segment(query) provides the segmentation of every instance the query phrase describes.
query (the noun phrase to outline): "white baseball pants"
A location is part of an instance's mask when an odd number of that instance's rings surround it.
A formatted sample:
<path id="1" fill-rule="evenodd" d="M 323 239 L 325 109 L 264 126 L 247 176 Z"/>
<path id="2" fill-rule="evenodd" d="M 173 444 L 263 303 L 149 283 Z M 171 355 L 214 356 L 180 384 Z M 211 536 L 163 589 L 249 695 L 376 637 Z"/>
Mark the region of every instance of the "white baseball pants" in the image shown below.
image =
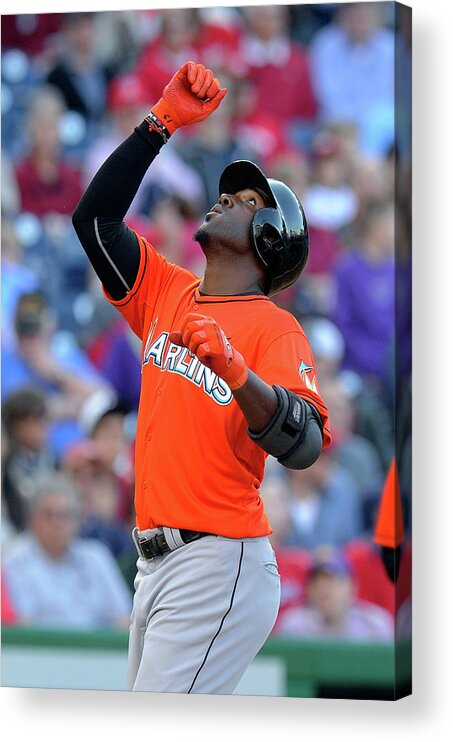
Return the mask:
<path id="1" fill-rule="evenodd" d="M 139 558 L 129 639 L 128 690 L 163 692 L 218 694 L 232 693 L 243 674 L 267 638 L 276 620 L 280 598 L 280 580 L 274 553 L 267 538 L 233 539 L 216 536 L 208 536 L 149 561 Z"/>

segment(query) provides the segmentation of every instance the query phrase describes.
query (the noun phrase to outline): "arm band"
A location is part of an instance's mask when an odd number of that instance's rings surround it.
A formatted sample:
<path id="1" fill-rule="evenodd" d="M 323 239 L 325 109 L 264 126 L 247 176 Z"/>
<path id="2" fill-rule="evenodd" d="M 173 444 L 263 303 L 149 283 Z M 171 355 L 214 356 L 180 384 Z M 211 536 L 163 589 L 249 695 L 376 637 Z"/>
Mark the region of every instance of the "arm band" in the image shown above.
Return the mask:
<path id="1" fill-rule="evenodd" d="M 309 468 L 319 456 L 322 448 L 322 422 L 318 412 L 313 406 L 300 397 L 283 387 L 272 385 L 277 395 L 278 401 L 277 410 L 264 430 L 258 433 L 248 430 L 249 437 L 268 453 L 276 458 L 285 467 L 293 469 Z"/>

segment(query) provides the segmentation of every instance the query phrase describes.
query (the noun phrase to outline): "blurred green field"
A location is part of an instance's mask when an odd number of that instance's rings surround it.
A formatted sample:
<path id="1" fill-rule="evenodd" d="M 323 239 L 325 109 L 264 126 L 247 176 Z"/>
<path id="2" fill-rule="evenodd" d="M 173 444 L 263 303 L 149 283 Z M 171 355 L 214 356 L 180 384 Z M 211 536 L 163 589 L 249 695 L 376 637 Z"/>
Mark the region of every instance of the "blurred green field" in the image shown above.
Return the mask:
<path id="1" fill-rule="evenodd" d="M 291 639 L 270 637 L 250 667 L 236 691 L 242 695 L 262 695 L 312 698 L 317 697 L 374 699 L 389 700 L 403 697 L 411 692 L 411 642 L 407 641 L 397 644 L 379 644 L 297 641 Z M 115 631 L 79 632 L 4 627 L 2 631 L 2 687 L 21 687 L 126 690 L 127 633 Z"/>

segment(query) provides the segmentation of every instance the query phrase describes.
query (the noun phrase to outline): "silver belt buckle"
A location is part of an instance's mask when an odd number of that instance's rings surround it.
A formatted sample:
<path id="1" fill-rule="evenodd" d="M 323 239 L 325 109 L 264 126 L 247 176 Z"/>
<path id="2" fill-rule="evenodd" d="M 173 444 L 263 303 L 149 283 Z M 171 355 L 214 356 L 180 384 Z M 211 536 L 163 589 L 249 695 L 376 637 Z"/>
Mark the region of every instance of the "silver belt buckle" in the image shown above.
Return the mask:
<path id="1" fill-rule="evenodd" d="M 147 561 L 149 561 L 155 557 L 146 555 L 142 547 L 142 543 L 146 542 L 158 533 L 157 529 L 153 530 L 152 529 L 148 529 L 144 531 L 140 531 L 137 526 L 132 531 L 132 539 L 134 543 L 139 556 L 141 558 Z"/>

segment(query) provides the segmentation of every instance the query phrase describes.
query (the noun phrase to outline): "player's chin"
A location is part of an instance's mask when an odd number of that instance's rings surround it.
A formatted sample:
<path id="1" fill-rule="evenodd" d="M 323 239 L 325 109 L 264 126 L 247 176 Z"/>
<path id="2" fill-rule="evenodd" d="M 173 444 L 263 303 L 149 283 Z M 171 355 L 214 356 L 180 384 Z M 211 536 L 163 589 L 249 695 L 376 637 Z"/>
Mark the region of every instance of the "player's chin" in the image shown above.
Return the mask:
<path id="1" fill-rule="evenodd" d="M 209 244 L 211 237 L 209 230 L 207 226 L 206 222 L 203 222 L 193 235 L 193 239 L 200 244 L 201 248 Z"/>

